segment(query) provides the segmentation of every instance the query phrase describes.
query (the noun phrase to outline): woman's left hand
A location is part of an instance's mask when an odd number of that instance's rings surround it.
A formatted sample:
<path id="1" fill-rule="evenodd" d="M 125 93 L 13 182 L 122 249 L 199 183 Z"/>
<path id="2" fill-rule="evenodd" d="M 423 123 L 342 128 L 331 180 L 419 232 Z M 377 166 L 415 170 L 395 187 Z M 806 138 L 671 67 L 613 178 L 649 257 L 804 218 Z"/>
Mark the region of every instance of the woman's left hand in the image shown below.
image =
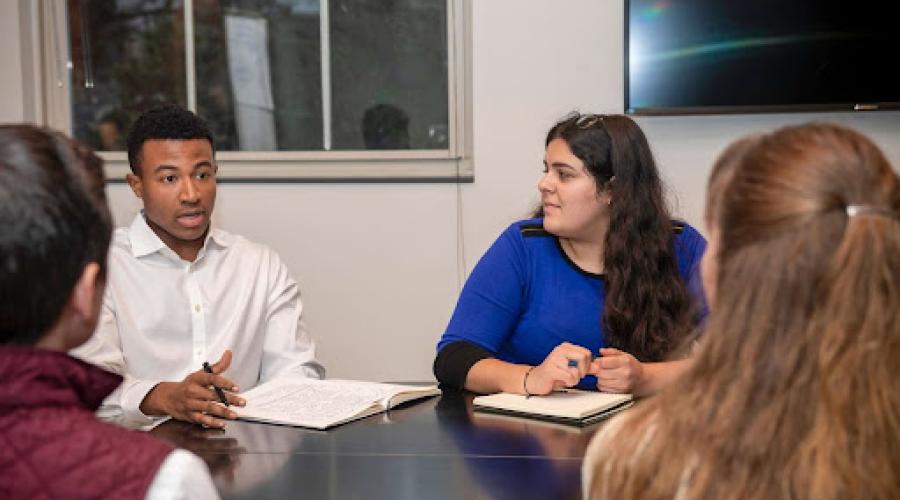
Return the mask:
<path id="1" fill-rule="evenodd" d="M 644 365 L 630 354 L 613 348 L 601 348 L 599 352 L 601 356 L 595 359 L 592 363 L 590 372 L 596 375 L 598 381 L 597 386 L 600 391 L 616 393 L 635 393 L 643 381 L 644 373 Z"/>

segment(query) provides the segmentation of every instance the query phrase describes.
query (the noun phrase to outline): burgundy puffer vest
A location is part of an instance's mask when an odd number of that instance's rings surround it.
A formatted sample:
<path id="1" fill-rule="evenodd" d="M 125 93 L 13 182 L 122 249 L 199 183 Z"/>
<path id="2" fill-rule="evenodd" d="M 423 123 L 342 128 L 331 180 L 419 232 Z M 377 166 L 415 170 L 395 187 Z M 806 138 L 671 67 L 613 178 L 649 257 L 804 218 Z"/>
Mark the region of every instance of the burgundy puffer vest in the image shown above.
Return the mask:
<path id="1" fill-rule="evenodd" d="M 173 448 L 142 432 L 129 430 L 99 421 L 93 414 L 104 398 L 121 383 L 121 377 L 61 353 L 26 347 L 0 346 L 0 499 L 113 498 L 143 498 L 163 461 Z"/>

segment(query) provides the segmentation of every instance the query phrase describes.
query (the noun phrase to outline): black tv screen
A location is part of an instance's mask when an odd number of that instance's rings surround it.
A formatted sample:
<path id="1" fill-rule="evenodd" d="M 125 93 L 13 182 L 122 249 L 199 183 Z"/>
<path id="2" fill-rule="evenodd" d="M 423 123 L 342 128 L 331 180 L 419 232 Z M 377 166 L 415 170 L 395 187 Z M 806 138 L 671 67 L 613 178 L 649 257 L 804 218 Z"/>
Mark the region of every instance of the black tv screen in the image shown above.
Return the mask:
<path id="1" fill-rule="evenodd" d="M 900 3 L 892 1 L 848 0 L 626 0 L 626 111 L 635 114 L 671 114 L 827 110 L 900 109 Z"/>

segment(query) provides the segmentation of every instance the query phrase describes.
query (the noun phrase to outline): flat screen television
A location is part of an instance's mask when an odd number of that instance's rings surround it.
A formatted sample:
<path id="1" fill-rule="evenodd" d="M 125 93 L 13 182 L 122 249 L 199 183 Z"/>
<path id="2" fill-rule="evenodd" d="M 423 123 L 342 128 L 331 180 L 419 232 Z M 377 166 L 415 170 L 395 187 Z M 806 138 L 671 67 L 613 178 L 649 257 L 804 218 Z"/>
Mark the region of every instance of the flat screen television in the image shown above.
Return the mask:
<path id="1" fill-rule="evenodd" d="M 625 112 L 636 114 L 675 114 L 900 109 L 900 3 L 892 1 L 851 0 L 625 0 L 626 36 Z"/>

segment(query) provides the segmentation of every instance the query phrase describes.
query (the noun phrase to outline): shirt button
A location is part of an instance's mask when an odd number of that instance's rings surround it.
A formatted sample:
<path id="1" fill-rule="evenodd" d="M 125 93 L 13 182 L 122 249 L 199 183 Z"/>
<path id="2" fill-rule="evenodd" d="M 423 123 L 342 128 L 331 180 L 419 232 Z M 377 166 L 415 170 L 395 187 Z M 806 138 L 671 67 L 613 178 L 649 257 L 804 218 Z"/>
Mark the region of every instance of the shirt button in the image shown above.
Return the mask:
<path id="1" fill-rule="evenodd" d="M 199 304 L 198 304 L 194 306 L 195 311 L 199 313 L 201 309 Z"/>

